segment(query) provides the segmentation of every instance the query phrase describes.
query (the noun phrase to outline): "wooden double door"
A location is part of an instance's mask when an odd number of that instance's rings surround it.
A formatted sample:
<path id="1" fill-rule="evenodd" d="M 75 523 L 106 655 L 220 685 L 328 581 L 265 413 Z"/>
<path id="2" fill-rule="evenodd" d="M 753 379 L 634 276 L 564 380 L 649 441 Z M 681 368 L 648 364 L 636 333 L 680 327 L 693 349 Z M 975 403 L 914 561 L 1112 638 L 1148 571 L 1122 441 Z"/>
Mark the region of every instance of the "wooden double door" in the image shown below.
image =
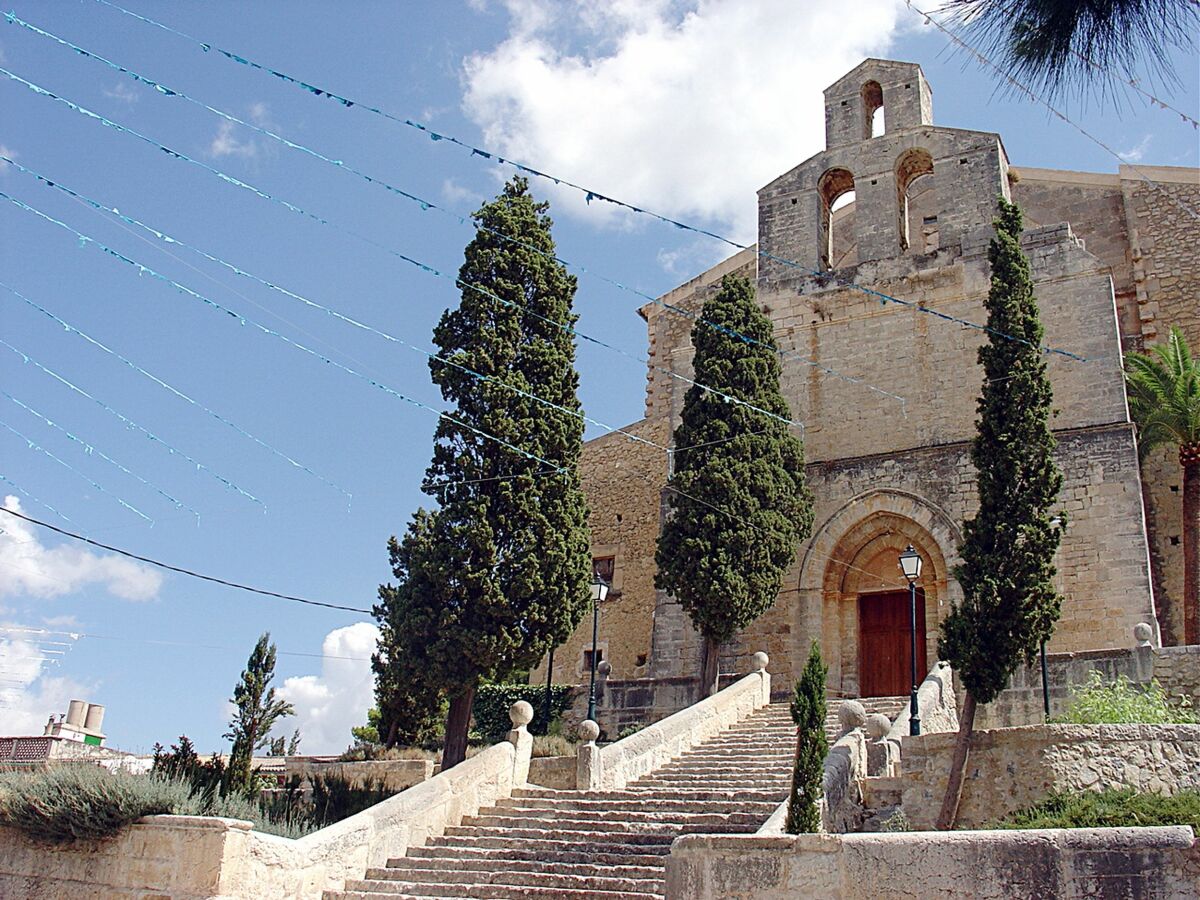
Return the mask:
<path id="1" fill-rule="evenodd" d="M 862 593 L 858 597 L 859 627 L 859 692 L 862 697 L 906 696 L 911 688 L 910 598 L 909 590 Z M 926 642 L 924 592 L 918 588 L 916 596 L 917 672 L 918 683 L 928 672 Z"/>

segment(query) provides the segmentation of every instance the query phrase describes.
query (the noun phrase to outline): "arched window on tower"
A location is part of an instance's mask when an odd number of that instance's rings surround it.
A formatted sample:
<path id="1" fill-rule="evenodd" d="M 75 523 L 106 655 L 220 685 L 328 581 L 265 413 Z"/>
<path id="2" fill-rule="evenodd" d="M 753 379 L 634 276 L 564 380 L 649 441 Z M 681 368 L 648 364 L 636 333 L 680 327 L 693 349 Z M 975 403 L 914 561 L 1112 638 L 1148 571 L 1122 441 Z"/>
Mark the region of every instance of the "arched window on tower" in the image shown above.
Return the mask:
<path id="1" fill-rule="evenodd" d="M 863 86 L 861 90 L 864 125 L 863 138 L 868 139 L 883 135 L 886 127 L 882 88 L 877 81 L 868 81 Z"/>
<path id="2" fill-rule="evenodd" d="M 938 219 L 939 207 L 932 158 L 928 151 L 920 148 L 912 148 L 901 155 L 896 166 L 896 177 L 898 208 L 898 221 L 901 253 L 910 250 L 919 253 L 931 253 L 939 249 L 939 232 Z"/>
<path id="3" fill-rule="evenodd" d="M 834 168 L 825 172 L 818 181 L 820 200 L 821 229 L 820 260 L 822 270 L 828 270 L 858 263 L 853 221 L 854 208 L 850 205 L 854 199 L 854 177 L 848 169 Z"/>

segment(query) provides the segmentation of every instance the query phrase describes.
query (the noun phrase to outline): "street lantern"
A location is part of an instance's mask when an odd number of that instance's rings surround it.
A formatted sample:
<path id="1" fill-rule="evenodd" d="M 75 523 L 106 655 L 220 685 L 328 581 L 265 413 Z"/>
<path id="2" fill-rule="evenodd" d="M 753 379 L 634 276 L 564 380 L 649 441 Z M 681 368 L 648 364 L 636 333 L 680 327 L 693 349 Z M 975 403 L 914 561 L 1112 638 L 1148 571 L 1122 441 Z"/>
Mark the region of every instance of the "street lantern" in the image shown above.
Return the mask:
<path id="1" fill-rule="evenodd" d="M 910 708 L 910 735 L 920 735 L 920 724 L 918 704 L 916 601 L 916 582 L 921 573 L 923 562 L 921 557 L 910 543 L 899 556 L 899 566 L 909 584 L 910 602 L 910 659 L 911 681 Z"/>
<path id="2" fill-rule="evenodd" d="M 591 597 L 593 605 L 593 626 L 589 698 L 587 718 L 595 722 L 596 694 L 595 690 L 598 646 L 598 613 L 599 605 L 607 598 L 609 591 L 609 585 L 599 573 L 595 572 L 591 587 Z"/>

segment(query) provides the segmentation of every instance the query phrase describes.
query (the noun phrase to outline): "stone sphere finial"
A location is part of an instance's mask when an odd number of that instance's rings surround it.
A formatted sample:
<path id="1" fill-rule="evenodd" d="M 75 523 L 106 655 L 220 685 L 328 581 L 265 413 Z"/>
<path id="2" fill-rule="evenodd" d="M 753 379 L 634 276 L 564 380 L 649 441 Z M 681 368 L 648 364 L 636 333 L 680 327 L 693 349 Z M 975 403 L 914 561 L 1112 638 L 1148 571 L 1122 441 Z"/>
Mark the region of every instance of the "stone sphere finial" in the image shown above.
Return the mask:
<path id="1" fill-rule="evenodd" d="M 752 658 L 756 671 L 765 671 L 769 663 L 769 657 L 764 651 L 757 651 Z"/>
<path id="2" fill-rule="evenodd" d="M 1153 630 L 1150 624 L 1143 622 L 1134 625 L 1133 633 L 1138 646 L 1151 646 L 1151 641 L 1153 634 Z"/>
<path id="3" fill-rule="evenodd" d="M 874 713 L 867 716 L 864 726 L 864 729 L 869 738 L 876 741 L 883 739 L 889 732 L 891 728 L 891 722 L 886 715 L 879 713 Z"/>
<path id="4" fill-rule="evenodd" d="M 515 729 L 526 727 L 532 720 L 533 716 L 533 708 L 529 702 L 521 700 L 512 704 L 509 711 L 510 719 Z"/>
<path id="5" fill-rule="evenodd" d="M 597 666 L 597 676 L 601 678 L 607 678 L 611 673 L 611 664 L 606 660 L 601 660 Z"/>
<path id="6" fill-rule="evenodd" d="M 594 721 L 589 719 L 582 722 L 578 729 L 578 737 L 585 743 L 590 744 L 594 743 L 599 736 L 600 732 L 599 725 Z"/>
<path id="7" fill-rule="evenodd" d="M 838 714 L 841 731 L 845 733 L 861 727 L 865 724 L 867 717 L 865 709 L 861 703 L 855 700 L 843 700 L 840 705 Z"/>

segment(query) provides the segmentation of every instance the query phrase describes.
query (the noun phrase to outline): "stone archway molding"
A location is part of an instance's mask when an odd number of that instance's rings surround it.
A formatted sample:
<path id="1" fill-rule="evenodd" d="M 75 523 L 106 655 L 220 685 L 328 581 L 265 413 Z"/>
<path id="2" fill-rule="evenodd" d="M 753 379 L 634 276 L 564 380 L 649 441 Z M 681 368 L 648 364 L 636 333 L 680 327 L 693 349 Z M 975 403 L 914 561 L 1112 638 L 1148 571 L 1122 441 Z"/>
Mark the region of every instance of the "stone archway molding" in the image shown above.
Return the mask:
<path id="1" fill-rule="evenodd" d="M 861 521 L 876 514 L 885 513 L 908 519 L 928 533 L 942 550 L 948 573 L 960 560 L 957 552 L 961 539 L 961 528 L 940 506 L 915 493 L 894 489 L 871 489 L 848 500 L 823 522 L 806 545 L 801 562 L 798 584 L 800 591 L 810 590 L 818 592 L 823 589 L 826 567 L 839 543 L 847 532 Z"/>

